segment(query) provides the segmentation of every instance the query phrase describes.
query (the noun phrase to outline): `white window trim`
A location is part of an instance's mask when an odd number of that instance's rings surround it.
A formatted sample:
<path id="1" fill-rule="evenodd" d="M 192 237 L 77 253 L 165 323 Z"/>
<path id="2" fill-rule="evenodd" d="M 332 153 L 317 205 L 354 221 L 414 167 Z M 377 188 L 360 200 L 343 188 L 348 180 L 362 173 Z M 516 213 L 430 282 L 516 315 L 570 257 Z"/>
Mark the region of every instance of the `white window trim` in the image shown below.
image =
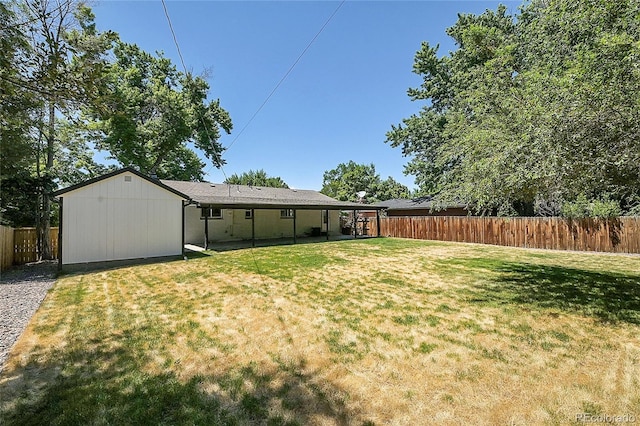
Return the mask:
<path id="1" fill-rule="evenodd" d="M 294 215 L 294 209 L 280 209 L 280 218 L 283 219 L 293 219 Z M 284 215 L 283 213 L 284 211 Z"/>
<path id="2" fill-rule="evenodd" d="M 218 220 L 223 219 L 223 215 L 222 210 L 221 208 L 208 207 L 204 207 L 202 208 L 201 209 L 201 216 L 200 218 L 204 220 L 206 218 L 205 215 L 205 211 L 208 211 L 208 218 L 211 219 Z M 215 210 L 219 211 L 219 215 L 213 215 L 213 214 Z"/>

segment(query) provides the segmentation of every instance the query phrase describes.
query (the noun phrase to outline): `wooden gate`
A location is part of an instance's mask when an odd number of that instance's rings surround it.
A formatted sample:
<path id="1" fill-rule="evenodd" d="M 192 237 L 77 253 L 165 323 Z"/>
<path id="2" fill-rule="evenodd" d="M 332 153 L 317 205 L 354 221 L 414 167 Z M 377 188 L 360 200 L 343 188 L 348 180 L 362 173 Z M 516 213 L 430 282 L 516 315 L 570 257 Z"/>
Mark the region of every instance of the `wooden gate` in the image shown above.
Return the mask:
<path id="1" fill-rule="evenodd" d="M 13 242 L 14 249 L 13 254 L 13 264 L 18 265 L 36 261 L 38 259 L 37 244 L 37 237 L 36 228 L 19 228 L 14 229 Z M 51 227 L 50 230 L 51 242 L 53 258 L 57 260 L 58 250 L 58 227 Z"/>

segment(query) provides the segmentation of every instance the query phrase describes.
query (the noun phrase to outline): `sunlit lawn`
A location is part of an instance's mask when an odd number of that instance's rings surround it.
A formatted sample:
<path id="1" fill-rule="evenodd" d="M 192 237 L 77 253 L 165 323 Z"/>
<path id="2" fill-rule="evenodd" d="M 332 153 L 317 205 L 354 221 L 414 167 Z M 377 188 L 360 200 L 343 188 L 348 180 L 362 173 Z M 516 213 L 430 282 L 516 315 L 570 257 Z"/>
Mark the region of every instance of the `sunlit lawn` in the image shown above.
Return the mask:
<path id="1" fill-rule="evenodd" d="M 389 239 L 373 239 L 213 252 L 188 260 L 61 276 L 14 350 L 0 380 L 1 424 L 434 424 L 576 424 L 580 413 L 640 416 L 640 257 L 538 251 L 500 247 Z"/>

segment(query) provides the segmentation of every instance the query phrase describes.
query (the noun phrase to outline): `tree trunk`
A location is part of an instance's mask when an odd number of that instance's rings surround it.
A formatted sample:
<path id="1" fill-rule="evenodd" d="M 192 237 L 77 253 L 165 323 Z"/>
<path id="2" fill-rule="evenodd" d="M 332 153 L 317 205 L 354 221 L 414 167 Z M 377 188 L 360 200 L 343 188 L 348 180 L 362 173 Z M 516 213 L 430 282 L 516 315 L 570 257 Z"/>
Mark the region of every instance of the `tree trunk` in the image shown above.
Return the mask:
<path id="1" fill-rule="evenodd" d="M 42 128 L 44 121 L 44 110 L 40 110 L 38 120 L 38 138 L 36 148 L 36 153 L 35 158 L 37 183 L 36 192 L 35 215 L 36 239 L 36 246 L 37 260 L 43 260 L 41 255 L 42 241 L 41 217 L 42 207 L 42 192 L 41 181 L 42 183 L 41 174 L 41 163 L 42 143 L 43 135 Z"/>
<path id="2" fill-rule="evenodd" d="M 41 227 L 39 232 L 42 245 L 41 250 L 41 260 L 52 260 L 53 256 L 51 244 L 50 227 L 51 206 L 52 196 L 49 188 L 43 186 L 43 201 Z M 55 103 L 50 101 L 49 106 L 48 128 L 47 135 L 47 160 L 45 170 L 45 176 L 50 177 L 53 166 L 55 143 Z"/>

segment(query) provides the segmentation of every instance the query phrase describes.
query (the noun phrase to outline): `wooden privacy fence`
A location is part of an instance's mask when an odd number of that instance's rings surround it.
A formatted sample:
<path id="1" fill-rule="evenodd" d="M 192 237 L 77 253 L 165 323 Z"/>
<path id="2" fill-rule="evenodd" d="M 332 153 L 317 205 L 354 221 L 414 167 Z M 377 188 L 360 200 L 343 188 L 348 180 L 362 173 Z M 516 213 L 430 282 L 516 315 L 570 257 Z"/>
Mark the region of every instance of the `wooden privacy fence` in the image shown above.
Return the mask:
<path id="1" fill-rule="evenodd" d="M 38 257 L 37 248 L 37 239 L 36 228 L 19 228 L 14 229 L 13 238 L 13 264 L 23 264 L 36 261 Z M 58 250 L 58 227 L 51 227 L 50 232 L 53 258 L 57 258 Z"/>
<path id="2" fill-rule="evenodd" d="M 13 264 L 14 254 L 14 229 L 10 227 L 2 226 L 0 224 L 0 271 L 6 270 Z"/>
<path id="3" fill-rule="evenodd" d="M 566 250 L 630 253 L 640 253 L 640 217 L 625 217 L 614 219 L 585 219 L 573 220 L 562 218 L 519 217 L 515 218 L 489 217 L 473 217 L 434 216 L 430 217 L 388 217 L 380 219 L 380 235 L 405 238 L 476 243 L 519 247 Z M 377 223 L 373 219 L 369 224 L 369 235 L 377 235 Z"/>

